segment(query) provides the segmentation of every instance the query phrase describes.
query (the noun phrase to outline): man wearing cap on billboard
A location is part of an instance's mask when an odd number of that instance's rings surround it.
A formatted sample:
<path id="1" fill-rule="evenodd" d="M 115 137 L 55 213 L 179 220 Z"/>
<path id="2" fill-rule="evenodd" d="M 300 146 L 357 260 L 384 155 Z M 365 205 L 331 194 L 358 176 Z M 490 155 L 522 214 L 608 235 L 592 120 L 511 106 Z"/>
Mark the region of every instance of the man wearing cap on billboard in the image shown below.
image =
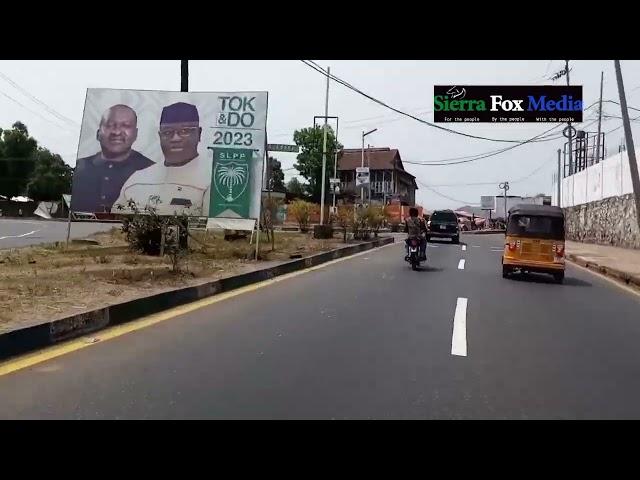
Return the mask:
<path id="1" fill-rule="evenodd" d="M 161 148 L 164 155 L 164 162 L 160 162 L 152 168 L 132 176 L 123 188 L 118 203 L 126 206 L 128 199 L 133 199 L 140 209 L 147 205 L 154 206 L 158 214 L 169 215 L 184 213 L 191 215 L 204 215 L 209 202 L 205 197 L 211 182 L 212 160 L 198 154 L 198 146 L 202 134 L 197 107 L 187 103 L 179 102 L 163 108 L 160 120 L 159 135 Z"/>
<path id="2" fill-rule="evenodd" d="M 138 133 L 136 112 L 127 105 L 118 104 L 111 107 L 102 115 L 98 129 L 96 133 L 96 138 L 100 144 L 101 151 L 89 157 L 78 159 L 73 179 L 71 207 L 73 211 L 96 213 L 109 212 L 114 202 L 118 197 L 125 182 L 137 171 L 145 169 L 155 164 L 151 160 L 132 148 Z"/>

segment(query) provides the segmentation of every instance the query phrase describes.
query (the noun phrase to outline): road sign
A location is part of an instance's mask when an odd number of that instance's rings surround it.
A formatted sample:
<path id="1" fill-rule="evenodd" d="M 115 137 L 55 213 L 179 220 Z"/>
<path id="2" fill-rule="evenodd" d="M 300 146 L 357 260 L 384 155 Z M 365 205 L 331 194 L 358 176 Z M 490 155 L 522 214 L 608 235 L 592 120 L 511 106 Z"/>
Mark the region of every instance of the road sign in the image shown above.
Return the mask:
<path id="1" fill-rule="evenodd" d="M 563 135 L 567 138 L 572 138 L 576 136 L 576 129 L 572 126 L 568 126 L 563 129 Z"/>
<path id="2" fill-rule="evenodd" d="M 368 185 L 369 183 L 369 167 L 357 167 L 356 170 L 356 177 L 355 181 L 356 187 Z"/>
<path id="3" fill-rule="evenodd" d="M 495 210 L 495 196 L 481 196 L 481 209 L 484 210 Z"/>
<path id="4" fill-rule="evenodd" d="M 267 146 L 267 150 L 273 152 L 282 152 L 299 153 L 299 146 L 297 145 L 275 144 L 268 144 Z"/>
<path id="5" fill-rule="evenodd" d="M 330 185 L 330 189 L 331 193 L 337 194 L 341 191 L 340 190 L 339 186 L 340 180 L 339 178 L 331 178 L 329 179 Z"/>

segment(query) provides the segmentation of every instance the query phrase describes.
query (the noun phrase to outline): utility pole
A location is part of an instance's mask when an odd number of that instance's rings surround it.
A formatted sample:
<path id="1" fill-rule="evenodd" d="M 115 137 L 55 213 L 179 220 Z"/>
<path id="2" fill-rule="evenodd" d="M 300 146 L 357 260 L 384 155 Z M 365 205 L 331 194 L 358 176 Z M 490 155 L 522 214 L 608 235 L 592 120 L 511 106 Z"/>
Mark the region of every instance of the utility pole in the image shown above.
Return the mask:
<path id="1" fill-rule="evenodd" d="M 505 227 L 506 229 L 507 217 L 507 192 L 509 189 L 509 182 L 506 181 L 500 184 L 499 183 L 499 188 L 504 190 L 504 217 Z"/>
<path id="2" fill-rule="evenodd" d="M 569 174 L 571 175 L 576 172 L 574 172 L 572 158 L 572 138 L 571 133 L 568 138 L 569 148 Z M 565 67 L 567 82 L 567 86 L 571 85 L 570 84 L 569 69 L 569 60 L 565 60 Z M 571 122 L 568 122 L 569 130 L 570 134 L 571 132 Z"/>
<path id="3" fill-rule="evenodd" d="M 557 150 L 558 157 L 557 178 L 557 204 L 560 208 L 562 206 L 561 197 L 561 183 L 562 179 L 561 168 L 561 149 Z"/>
<path id="4" fill-rule="evenodd" d="M 181 60 L 181 92 L 188 92 L 188 60 Z"/>
<path id="5" fill-rule="evenodd" d="M 322 164 L 322 174 L 321 197 L 320 222 L 321 225 L 324 225 L 324 215 L 325 193 L 326 169 L 327 140 L 328 112 L 329 91 L 330 71 L 330 67 L 327 67 L 326 87 L 325 106 L 324 131 L 323 147 Z"/>
<path id="6" fill-rule="evenodd" d="M 596 159 L 598 163 L 600 161 L 601 131 L 602 107 L 603 85 L 603 72 L 601 72 L 600 96 L 599 103 L 599 110 L 598 127 L 596 143 Z"/>
<path id="7" fill-rule="evenodd" d="M 633 188 L 635 198 L 636 212 L 637 223 L 640 230 L 640 181 L 634 146 L 630 124 L 628 109 L 627 105 L 622 76 L 620 62 L 619 60 L 614 60 L 620 100 L 627 149 Z"/>
<path id="8" fill-rule="evenodd" d="M 364 132 L 363 130 L 362 137 L 362 148 L 361 167 L 364 167 L 364 156 L 365 146 L 364 148 L 365 142 L 365 137 L 377 131 L 377 128 L 371 130 L 368 132 Z M 363 204 L 364 202 L 364 186 L 362 186 L 361 195 L 361 200 Z M 371 180 L 371 172 L 369 172 L 369 183 Z M 369 184 L 369 195 L 370 193 L 370 182 Z"/>
<path id="9" fill-rule="evenodd" d="M 368 199 L 368 205 L 371 205 L 371 194 L 372 174 L 370 164 L 370 151 L 371 145 L 367 143 L 367 166 L 369 169 L 369 178 Z"/>
<path id="10" fill-rule="evenodd" d="M 339 124 L 337 118 L 336 132 L 335 139 L 336 147 L 334 157 L 334 170 L 333 177 L 337 179 L 338 177 L 337 165 L 338 157 L 338 134 L 339 136 L 338 128 Z M 337 185 L 338 184 L 334 184 L 333 197 L 333 208 L 335 212 L 336 204 L 336 194 L 335 189 Z"/>
<path id="11" fill-rule="evenodd" d="M 362 152 L 361 163 L 361 167 L 364 167 L 364 155 L 365 133 L 363 130 L 362 139 Z M 362 186 L 361 189 L 361 203 L 364 204 L 364 186 Z"/>

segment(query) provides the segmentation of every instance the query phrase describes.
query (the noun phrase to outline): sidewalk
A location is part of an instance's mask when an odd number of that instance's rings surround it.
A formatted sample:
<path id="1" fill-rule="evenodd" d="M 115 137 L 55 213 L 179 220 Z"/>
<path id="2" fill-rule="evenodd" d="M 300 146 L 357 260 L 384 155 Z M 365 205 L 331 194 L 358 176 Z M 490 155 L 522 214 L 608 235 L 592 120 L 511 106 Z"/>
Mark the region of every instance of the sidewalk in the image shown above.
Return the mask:
<path id="1" fill-rule="evenodd" d="M 567 259 L 573 261 L 579 265 L 587 267 L 609 276 L 614 277 L 626 283 L 630 283 L 640 287 L 640 250 L 630 249 L 608 246 L 577 242 L 567 240 L 565 243 L 566 255 Z"/>

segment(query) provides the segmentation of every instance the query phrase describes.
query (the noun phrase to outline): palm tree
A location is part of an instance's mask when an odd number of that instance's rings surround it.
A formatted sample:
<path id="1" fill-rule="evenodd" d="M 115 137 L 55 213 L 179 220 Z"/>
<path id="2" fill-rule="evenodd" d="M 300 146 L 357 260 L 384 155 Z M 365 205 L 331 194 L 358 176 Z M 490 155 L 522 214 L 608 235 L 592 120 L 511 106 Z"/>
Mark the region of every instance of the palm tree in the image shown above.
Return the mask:
<path id="1" fill-rule="evenodd" d="M 217 175 L 220 182 L 224 187 L 228 188 L 228 194 L 226 198 L 229 202 L 233 200 L 232 192 L 234 187 L 243 183 L 246 179 L 246 169 L 240 166 L 232 164 L 227 166 L 221 166 L 218 171 Z"/>

